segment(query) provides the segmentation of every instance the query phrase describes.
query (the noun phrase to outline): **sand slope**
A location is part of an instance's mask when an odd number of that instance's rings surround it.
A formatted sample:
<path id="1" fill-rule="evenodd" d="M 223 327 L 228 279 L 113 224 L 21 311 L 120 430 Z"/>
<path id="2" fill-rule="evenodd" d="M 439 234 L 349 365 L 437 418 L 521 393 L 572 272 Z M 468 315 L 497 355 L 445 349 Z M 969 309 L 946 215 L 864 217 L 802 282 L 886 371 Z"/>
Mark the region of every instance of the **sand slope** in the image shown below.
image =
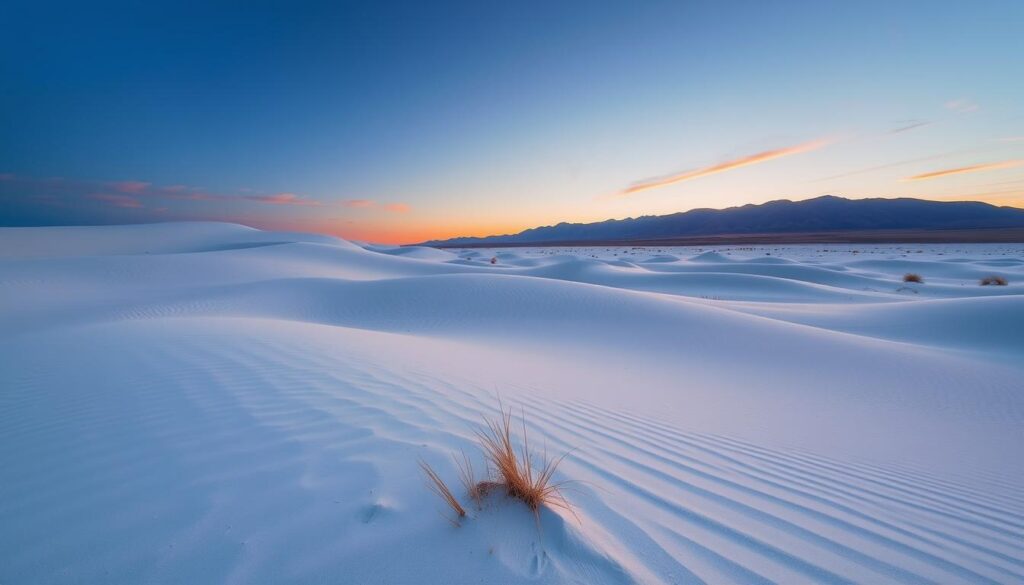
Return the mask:
<path id="1" fill-rule="evenodd" d="M 821 583 L 1012 583 L 1024 581 L 1024 459 L 1014 453 L 1024 435 L 1024 246 L 802 246 L 756 249 L 602 248 L 447 251 L 358 245 L 321 236 L 264 232 L 229 224 L 192 223 L 117 227 L 0 229 L 0 583 Z M 571 450 L 557 477 L 579 481 L 568 495 L 580 518 L 545 510 L 539 526 L 523 506 L 494 495 L 456 529 L 441 518 L 442 504 L 426 489 L 416 461 L 426 460 L 457 485 L 451 452 L 465 449 L 482 469 L 472 430 L 497 409 L 497 397 L 525 413 L 530 436 L 553 454 Z M 980 287 L 976 280 L 993 273 L 1010 279 L 1007 287 Z M 900 277 L 911 270 L 925 277 L 924 285 L 903 285 Z"/>

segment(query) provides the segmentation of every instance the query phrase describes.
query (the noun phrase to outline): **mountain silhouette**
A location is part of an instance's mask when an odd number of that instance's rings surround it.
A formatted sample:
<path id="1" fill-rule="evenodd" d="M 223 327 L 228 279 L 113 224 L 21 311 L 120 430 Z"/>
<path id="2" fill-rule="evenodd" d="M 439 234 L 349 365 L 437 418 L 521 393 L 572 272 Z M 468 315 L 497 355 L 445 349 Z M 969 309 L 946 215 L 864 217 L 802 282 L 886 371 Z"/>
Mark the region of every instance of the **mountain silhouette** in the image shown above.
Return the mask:
<path id="1" fill-rule="evenodd" d="M 829 195 L 801 201 L 781 200 L 721 209 L 699 209 L 659 216 L 647 216 L 590 223 L 565 223 L 528 229 L 516 234 L 481 237 L 463 237 L 425 242 L 424 245 L 445 246 L 492 244 L 538 244 L 558 242 L 593 242 L 642 240 L 646 241 L 701 236 L 838 232 L 851 232 L 871 230 L 963 230 L 985 228 L 1024 228 L 1024 209 L 996 206 L 981 202 L 943 202 L 909 198 L 887 199 L 850 199 Z"/>

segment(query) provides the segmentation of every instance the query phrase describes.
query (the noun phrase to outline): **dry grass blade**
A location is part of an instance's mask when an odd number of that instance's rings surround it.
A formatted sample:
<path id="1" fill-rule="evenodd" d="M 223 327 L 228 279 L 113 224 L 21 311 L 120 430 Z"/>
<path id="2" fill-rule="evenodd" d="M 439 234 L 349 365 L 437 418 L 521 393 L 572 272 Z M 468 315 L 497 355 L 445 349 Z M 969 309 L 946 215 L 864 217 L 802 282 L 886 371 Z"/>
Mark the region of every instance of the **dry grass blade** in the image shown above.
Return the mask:
<path id="1" fill-rule="evenodd" d="M 509 412 L 502 411 L 501 417 L 494 419 L 485 419 L 487 430 L 478 430 L 477 434 L 484 453 L 497 477 L 504 484 L 510 495 L 516 497 L 525 492 L 529 484 L 527 475 L 529 471 L 523 469 L 519 462 L 519 458 L 511 440 L 511 416 Z"/>
<path id="2" fill-rule="evenodd" d="M 456 513 L 459 518 L 465 517 L 466 513 L 464 509 L 441 478 L 438 475 L 426 462 L 420 460 L 419 465 L 429 480 L 428 487 L 451 507 Z M 454 521 L 453 524 L 458 524 Z"/>
<path id="3" fill-rule="evenodd" d="M 459 472 L 459 478 L 471 499 L 474 501 L 478 509 L 480 509 L 483 496 L 486 494 L 486 488 L 483 486 L 485 482 L 477 482 L 475 478 L 475 473 L 470 458 L 466 455 L 465 451 L 461 451 L 461 460 L 452 455 Z"/>

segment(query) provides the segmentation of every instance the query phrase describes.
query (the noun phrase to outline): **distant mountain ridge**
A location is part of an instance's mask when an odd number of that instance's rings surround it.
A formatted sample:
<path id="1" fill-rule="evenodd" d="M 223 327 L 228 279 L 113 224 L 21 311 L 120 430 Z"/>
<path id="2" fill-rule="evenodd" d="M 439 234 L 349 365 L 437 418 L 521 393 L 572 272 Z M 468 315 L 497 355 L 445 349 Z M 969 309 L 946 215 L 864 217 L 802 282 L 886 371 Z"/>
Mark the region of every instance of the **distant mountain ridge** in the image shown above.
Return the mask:
<path id="1" fill-rule="evenodd" d="M 565 223 L 528 229 L 516 234 L 481 237 L 464 237 L 426 242 L 422 245 L 445 246 L 492 244 L 519 244 L 565 242 L 652 240 L 696 236 L 714 236 L 726 234 L 782 234 L 791 233 L 874 230 L 956 230 L 986 228 L 1024 228 L 1024 209 L 996 206 L 981 202 L 943 202 L 909 198 L 887 199 L 851 199 L 829 195 L 801 201 L 781 200 L 721 209 L 698 209 L 661 216 L 647 216 L 590 223 Z"/>

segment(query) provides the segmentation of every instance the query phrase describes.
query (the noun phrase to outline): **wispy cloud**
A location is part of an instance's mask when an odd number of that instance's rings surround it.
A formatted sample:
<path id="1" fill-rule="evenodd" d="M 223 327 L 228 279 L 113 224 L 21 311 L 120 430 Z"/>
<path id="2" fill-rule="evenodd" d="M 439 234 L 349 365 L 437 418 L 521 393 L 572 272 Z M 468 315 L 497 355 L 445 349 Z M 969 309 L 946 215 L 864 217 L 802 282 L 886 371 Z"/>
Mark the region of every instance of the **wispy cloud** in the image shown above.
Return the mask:
<path id="1" fill-rule="evenodd" d="M 901 166 L 916 163 L 939 159 L 956 155 L 975 153 L 982 149 L 973 148 L 964 150 L 950 151 L 933 155 L 878 165 L 854 170 L 809 181 L 810 182 L 818 182 L 832 180 Z"/>
<path id="2" fill-rule="evenodd" d="M 411 211 L 411 207 L 407 204 L 403 203 L 391 203 L 384 205 L 384 209 L 389 212 L 394 213 L 407 213 Z"/>
<path id="3" fill-rule="evenodd" d="M 975 187 L 988 187 L 993 186 L 1014 185 L 1024 183 L 1024 177 L 1019 177 L 1014 179 L 1003 181 L 999 181 L 979 184 Z"/>
<path id="4" fill-rule="evenodd" d="M 351 199 L 340 202 L 342 206 L 354 209 L 374 209 L 386 211 L 392 213 L 408 213 L 412 209 L 410 205 L 403 203 L 392 203 L 382 204 L 374 200 L 368 199 Z"/>
<path id="5" fill-rule="evenodd" d="M 156 186 L 150 183 L 134 181 L 112 183 L 119 192 L 145 197 L 173 200 L 198 201 L 252 202 L 271 205 L 308 206 L 318 206 L 324 204 L 321 201 L 286 192 L 273 194 L 262 194 L 244 195 L 236 193 L 213 193 L 201 188 L 182 185 Z"/>
<path id="6" fill-rule="evenodd" d="M 831 143 L 831 140 L 821 139 L 792 146 L 764 151 L 710 166 L 687 171 L 672 175 L 643 180 L 635 183 L 619 192 L 619 196 L 625 196 L 646 190 L 658 188 L 716 174 L 752 165 L 758 164 L 783 157 L 812 151 L 823 147 Z"/>
<path id="7" fill-rule="evenodd" d="M 906 132 L 933 124 L 933 122 L 928 120 L 908 120 L 901 126 L 886 132 L 889 134 L 897 134 Z"/>
<path id="8" fill-rule="evenodd" d="M 112 188 L 121 193 L 134 194 L 144 194 L 151 184 L 147 182 L 135 181 L 120 181 L 109 184 Z"/>
<path id="9" fill-rule="evenodd" d="M 135 197 L 126 195 L 112 194 L 94 194 L 89 196 L 90 199 L 104 202 L 112 206 L 120 208 L 142 208 L 143 206 L 142 202 Z"/>
<path id="10" fill-rule="evenodd" d="M 263 226 L 278 227 L 290 222 L 298 226 L 323 225 L 327 226 L 348 221 L 383 234 L 389 229 L 395 232 L 386 238 L 400 240 L 399 233 L 409 221 L 403 215 L 413 212 L 413 207 L 406 203 L 376 199 L 319 199 L 292 192 L 264 193 L 250 190 L 212 191 L 199 187 L 180 184 L 161 185 L 142 181 L 86 180 L 52 177 L 34 177 L 0 172 L 0 204 L 16 203 L 20 209 L 30 210 L 36 221 L 51 222 L 56 225 L 86 222 L 126 221 L 189 220 L 232 221 L 258 227 Z M 285 212 L 285 207 L 291 207 L 294 211 Z"/>
<path id="11" fill-rule="evenodd" d="M 1024 165 L 1024 160 L 1008 160 L 999 162 L 981 164 L 969 166 L 939 170 L 904 178 L 903 181 L 912 181 L 929 180 L 948 176 L 996 170 L 1016 167 Z"/>
<path id="12" fill-rule="evenodd" d="M 970 113 L 978 111 L 980 109 L 979 105 L 970 100 L 963 98 L 951 100 L 944 104 L 945 108 L 958 113 Z"/>
<path id="13" fill-rule="evenodd" d="M 89 199 L 123 207 L 139 207 L 131 203 L 149 199 L 188 201 L 208 201 L 254 203 L 270 205 L 311 206 L 324 205 L 322 201 L 287 192 L 270 194 L 215 193 L 201 188 L 178 184 L 164 186 L 142 181 L 99 181 L 17 176 L 11 173 L 0 174 L 0 182 L 13 185 L 24 193 L 44 193 L 70 200 L 79 199 Z"/>
<path id="14" fill-rule="evenodd" d="M 265 195 L 243 196 L 241 198 L 247 200 L 277 205 L 317 206 L 321 204 L 319 201 L 301 197 L 293 193 L 279 193 L 272 195 Z"/>
<path id="15" fill-rule="evenodd" d="M 374 206 L 375 202 L 371 200 L 365 199 L 351 199 L 342 202 L 342 205 L 349 208 L 369 208 Z"/>

